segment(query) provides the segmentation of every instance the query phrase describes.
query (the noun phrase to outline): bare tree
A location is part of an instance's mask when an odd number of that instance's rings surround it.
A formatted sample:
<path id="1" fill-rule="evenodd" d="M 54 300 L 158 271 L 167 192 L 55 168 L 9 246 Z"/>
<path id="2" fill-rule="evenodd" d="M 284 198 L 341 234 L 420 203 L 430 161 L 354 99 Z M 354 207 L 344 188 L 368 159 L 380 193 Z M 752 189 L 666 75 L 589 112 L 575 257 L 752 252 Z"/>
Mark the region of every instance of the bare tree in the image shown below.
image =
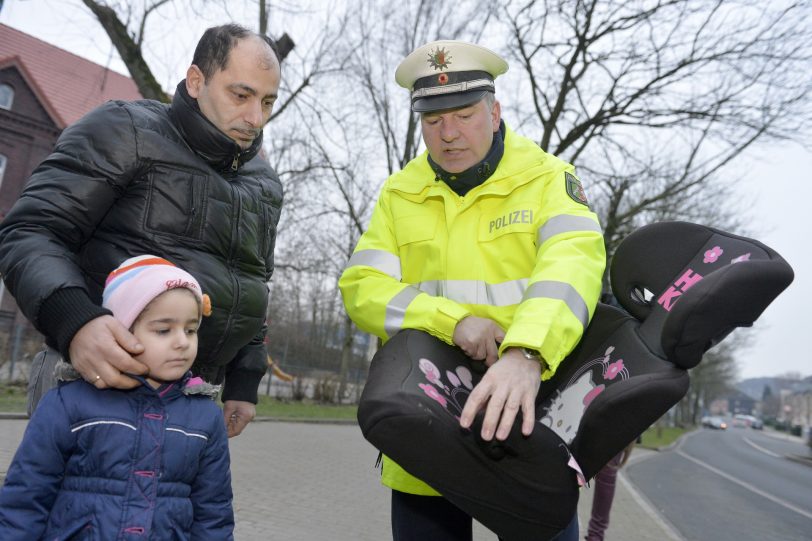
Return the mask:
<path id="1" fill-rule="evenodd" d="M 603 224 L 608 255 L 630 231 L 649 221 L 680 218 L 732 226 L 731 205 L 725 200 L 732 182 L 730 163 L 758 141 L 794 138 L 802 139 L 809 126 L 810 44 L 809 3 L 805 1 L 765 2 L 746 0 L 566 0 L 520 1 L 512 1 L 500 14 L 511 34 L 505 49 L 523 71 L 523 79 L 516 93 L 516 113 L 525 130 L 535 130 L 541 147 L 576 164 L 585 176 Z"/>
<path id="2" fill-rule="evenodd" d="M 620 241 L 636 228 L 652 221 L 681 219 L 741 230 L 743 225 L 730 192 L 737 178 L 734 161 L 757 143 L 790 139 L 804 140 L 812 113 L 808 96 L 812 81 L 809 72 L 811 26 L 808 1 L 763 2 L 747 0 L 563 0 L 517 1 L 510 2 L 499 15 L 511 33 L 504 50 L 522 70 L 514 95 L 512 112 L 525 132 L 535 132 L 541 147 L 577 165 L 590 192 L 604 230 L 607 253 L 610 259 Z M 738 343 L 728 341 L 707 354 L 701 364 L 692 370 L 691 390 L 679 409 L 687 422 L 695 423 L 699 404 L 712 398 L 735 379 L 734 353 Z M 610 291 L 607 272 L 603 291 Z"/>
<path id="3" fill-rule="evenodd" d="M 351 85 L 362 94 L 361 106 L 371 120 L 383 146 L 387 173 L 394 173 L 416 156 L 420 143 L 418 128 L 418 116 L 410 111 L 407 92 L 394 83 L 394 69 L 407 54 L 424 43 L 439 39 L 465 39 L 477 41 L 492 20 L 496 9 L 493 3 L 482 1 L 461 3 L 443 0 L 416 0 L 399 4 L 378 0 L 373 2 L 356 2 L 354 19 L 358 34 L 350 35 L 348 46 L 351 53 L 351 63 L 346 74 Z"/>
<path id="4" fill-rule="evenodd" d="M 143 98 L 166 102 L 170 102 L 170 96 L 161 86 L 144 56 L 144 47 L 148 18 L 160 8 L 177 0 L 132 0 L 124 2 L 110 2 L 91 0 L 82 0 L 83 4 L 91 11 L 103 28 L 120 56 Z M 281 63 L 294 48 L 294 41 L 287 33 L 283 33 L 279 38 L 275 40 L 280 61 Z M 268 0 L 259 0 L 258 32 L 263 35 L 267 35 L 269 12 Z M 302 80 L 299 90 L 310 82 L 312 75 Z M 279 113 L 286 108 L 287 103 L 283 102 L 277 109 Z M 290 97 L 295 98 L 296 92 Z M 190 4 L 189 9 L 194 9 Z"/>
<path id="5" fill-rule="evenodd" d="M 468 4 L 464 7 L 445 1 L 419 1 L 396 5 L 378 0 L 357 5 L 342 23 L 343 39 L 335 42 L 344 69 L 324 79 L 332 85 L 307 112 L 300 110 L 310 131 L 310 150 L 318 155 L 316 161 L 321 164 L 320 175 L 311 178 L 311 189 L 317 192 L 310 205 L 294 219 L 299 223 L 319 223 L 322 228 L 302 227 L 309 237 L 320 231 L 322 235 L 315 243 L 320 247 L 318 260 L 334 273 L 334 287 L 366 226 L 380 185 L 387 176 L 402 167 L 417 154 L 419 143 L 417 116 L 410 112 L 407 92 L 394 83 L 394 66 L 422 42 L 445 36 L 476 38 L 492 16 L 492 10 L 485 2 Z M 353 361 L 356 329 L 348 315 L 342 309 L 340 315 L 341 359 L 339 369 L 339 394 L 344 395 L 348 370 Z"/>
<path id="6" fill-rule="evenodd" d="M 141 95 L 148 99 L 153 99 L 165 102 L 169 101 L 168 95 L 161 87 L 144 59 L 142 49 L 147 18 L 157 9 L 171 0 L 155 0 L 146 4 L 140 14 L 136 18 L 133 5 L 125 5 L 126 15 L 124 23 L 116 11 L 105 3 L 92 0 L 81 0 L 88 7 L 101 24 L 126 66 Z M 135 27 L 132 32 L 128 29 L 128 22 Z"/>
<path id="7" fill-rule="evenodd" d="M 746 335 L 739 333 L 735 334 L 706 353 L 700 363 L 690 371 L 690 385 L 689 390 L 677 407 L 677 422 L 685 426 L 692 426 L 697 425 L 702 409 L 708 407 L 712 401 L 730 392 L 736 376 L 737 369 L 735 359 L 735 352 L 744 348 L 748 341 Z"/>
<path id="8" fill-rule="evenodd" d="M 308 151 L 314 154 L 313 162 L 318 164 L 313 170 L 312 182 L 304 189 L 314 196 L 299 199 L 309 202 L 301 206 L 292 218 L 297 223 L 298 239 L 306 238 L 308 260 L 303 265 L 310 273 L 322 276 L 320 296 L 338 301 L 337 280 L 350 257 L 363 230 L 374 199 L 374 183 L 369 181 L 363 168 L 354 167 L 363 157 L 364 144 L 353 144 L 347 129 L 349 122 L 327 111 L 319 111 L 319 115 L 312 115 L 308 124 L 311 137 Z M 322 325 L 340 339 L 339 383 L 338 396 L 344 397 L 349 369 L 353 359 L 355 326 L 337 301 L 322 315 Z M 315 312 L 311 321 L 316 322 Z M 326 347 L 323 353 L 330 355 Z M 324 133 L 331 133 L 327 139 Z"/>

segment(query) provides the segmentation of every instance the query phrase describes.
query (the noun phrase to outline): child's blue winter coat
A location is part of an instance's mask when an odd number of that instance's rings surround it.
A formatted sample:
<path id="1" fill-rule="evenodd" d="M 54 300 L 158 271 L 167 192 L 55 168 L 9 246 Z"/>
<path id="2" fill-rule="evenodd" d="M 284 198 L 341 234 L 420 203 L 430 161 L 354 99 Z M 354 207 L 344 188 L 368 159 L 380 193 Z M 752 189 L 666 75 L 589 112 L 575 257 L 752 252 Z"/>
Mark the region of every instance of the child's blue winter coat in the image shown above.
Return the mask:
<path id="1" fill-rule="evenodd" d="M 44 397 L 34 413 L 8 472 L 0 497 L 0 539 L 5 541 L 42 539 L 55 540 L 233 540 L 233 518 L 229 452 L 222 411 L 209 397 L 183 393 L 190 376 L 183 380 L 154 389 L 145 383 L 134 390 L 98 389 L 81 380 L 60 385 Z"/>

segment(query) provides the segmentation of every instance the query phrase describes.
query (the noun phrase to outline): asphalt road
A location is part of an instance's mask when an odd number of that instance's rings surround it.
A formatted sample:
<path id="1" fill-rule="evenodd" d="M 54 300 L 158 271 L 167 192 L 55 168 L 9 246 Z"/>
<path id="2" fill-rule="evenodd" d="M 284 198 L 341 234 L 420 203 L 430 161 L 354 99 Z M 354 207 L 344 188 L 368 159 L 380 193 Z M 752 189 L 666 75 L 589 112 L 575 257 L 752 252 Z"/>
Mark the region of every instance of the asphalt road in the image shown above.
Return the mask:
<path id="1" fill-rule="evenodd" d="M 731 428 L 725 431 L 705 429 L 689 434 L 675 447 L 627 468 L 626 474 L 653 505 L 679 532 L 687 540 L 742 541 L 752 540 L 797 541 L 812 539 L 812 457 L 807 446 L 796 439 L 778 439 L 762 432 L 743 428 Z M 787 457 L 811 457 L 807 464 Z"/>

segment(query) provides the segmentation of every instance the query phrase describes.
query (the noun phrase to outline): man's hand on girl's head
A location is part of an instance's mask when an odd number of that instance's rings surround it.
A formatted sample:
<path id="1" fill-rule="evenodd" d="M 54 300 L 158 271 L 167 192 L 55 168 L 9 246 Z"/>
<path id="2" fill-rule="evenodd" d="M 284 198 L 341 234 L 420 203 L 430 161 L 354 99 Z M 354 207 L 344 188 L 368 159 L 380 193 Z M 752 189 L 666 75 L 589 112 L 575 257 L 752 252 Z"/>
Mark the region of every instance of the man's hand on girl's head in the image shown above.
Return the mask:
<path id="1" fill-rule="evenodd" d="M 70 362 L 84 379 L 98 388 L 112 388 L 127 389 L 136 387 L 141 383 L 125 374 L 146 375 L 149 368 L 132 357 L 143 352 L 143 347 L 134 335 L 129 332 L 119 321 L 109 315 L 104 315 L 88 322 L 78 331 L 71 342 L 69 349 Z"/>

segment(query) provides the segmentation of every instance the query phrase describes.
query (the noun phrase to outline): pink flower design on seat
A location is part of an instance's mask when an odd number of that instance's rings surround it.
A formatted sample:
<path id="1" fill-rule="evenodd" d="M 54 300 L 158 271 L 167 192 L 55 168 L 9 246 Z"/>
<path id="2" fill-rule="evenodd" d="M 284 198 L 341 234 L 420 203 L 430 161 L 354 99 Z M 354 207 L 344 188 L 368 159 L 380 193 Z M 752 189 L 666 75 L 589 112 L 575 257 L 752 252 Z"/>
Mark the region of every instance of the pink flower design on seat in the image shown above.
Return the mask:
<path id="1" fill-rule="evenodd" d="M 622 359 L 618 359 L 618 360 L 608 365 L 606 372 L 604 377 L 609 380 L 613 380 L 624 368 L 624 364 Z"/>
<path id="2" fill-rule="evenodd" d="M 719 246 L 715 246 L 711 249 L 706 251 L 704 255 L 703 263 L 715 263 L 724 252 L 724 250 Z"/>
<path id="3" fill-rule="evenodd" d="M 473 387 L 472 378 L 472 374 L 469 369 L 461 365 L 456 368 L 456 373 L 459 378 L 461 382 L 467 389 L 471 390 Z"/>
<path id="4" fill-rule="evenodd" d="M 420 358 L 418 362 L 420 370 L 425 374 L 427 380 L 433 383 L 439 384 L 440 380 L 440 372 L 438 368 L 429 360 L 424 358 Z"/>
<path id="5" fill-rule="evenodd" d="M 438 402 L 442 407 L 446 408 L 447 404 L 447 400 L 438 392 L 436 388 L 431 385 L 421 383 L 417 385 L 424 391 L 426 395 Z"/>

